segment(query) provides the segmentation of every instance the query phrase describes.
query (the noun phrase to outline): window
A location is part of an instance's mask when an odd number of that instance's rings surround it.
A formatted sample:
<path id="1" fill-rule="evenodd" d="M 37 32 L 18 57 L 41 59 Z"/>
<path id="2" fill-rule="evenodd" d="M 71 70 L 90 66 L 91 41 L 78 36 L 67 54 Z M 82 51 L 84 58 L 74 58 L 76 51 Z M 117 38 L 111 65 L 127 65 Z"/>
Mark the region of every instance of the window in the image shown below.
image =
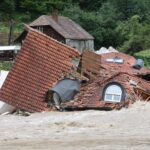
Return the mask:
<path id="1" fill-rule="evenodd" d="M 104 101 L 113 102 L 120 102 L 122 99 L 123 92 L 122 87 L 118 84 L 119 85 L 115 84 L 109 84 L 109 86 L 108 84 L 104 90 L 104 92 L 103 97 Z"/>
<path id="2" fill-rule="evenodd" d="M 121 63 L 122 63 L 125 61 L 121 58 L 115 57 L 113 58 L 109 58 L 105 60 L 108 62 Z"/>
<path id="3" fill-rule="evenodd" d="M 38 26 L 37 29 L 41 32 L 43 32 L 43 26 Z"/>

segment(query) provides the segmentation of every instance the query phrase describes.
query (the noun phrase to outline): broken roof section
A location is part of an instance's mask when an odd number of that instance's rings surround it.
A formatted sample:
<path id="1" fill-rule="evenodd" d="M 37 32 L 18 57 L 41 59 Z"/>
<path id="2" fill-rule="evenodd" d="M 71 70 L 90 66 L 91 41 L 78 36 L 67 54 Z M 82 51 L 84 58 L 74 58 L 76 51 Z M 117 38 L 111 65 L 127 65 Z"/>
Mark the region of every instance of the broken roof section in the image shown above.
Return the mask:
<path id="1" fill-rule="evenodd" d="M 61 35 L 65 38 L 70 39 L 94 39 L 94 37 L 92 36 L 79 25 L 67 17 L 59 16 L 57 16 L 57 19 L 54 19 L 53 16 L 41 15 L 43 16 L 41 16 L 35 20 L 30 24 L 28 25 L 32 27 L 39 26 L 44 26 L 48 25 L 52 27 L 54 29 Z"/>
<path id="2" fill-rule="evenodd" d="M 119 109 L 124 106 L 127 106 L 128 108 L 128 105 L 136 101 L 137 100 L 141 100 L 138 98 L 145 98 L 145 100 L 150 100 L 150 95 L 149 90 L 150 86 L 150 82 L 148 82 L 136 76 L 125 73 L 120 72 L 110 77 L 98 78 L 94 82 L 90 83 L 81 89 L 80 93 L 76 95 L 75 100 L 71 102 L 69 102 L 62 104 L 62 108 L 69 109 L 67 110 L 75 109 L 79 110 L 80 109 L 95 109 L 106 110 Z M 123 96 L 124 96 L 123 100 L 120 101 L 122 102 L 113 102 L 105 101 L 104 98 L 105 87 L 108 85 L 113 84 L 111 85 L 118 83 L 123 87 Z M 143 90 L 144 92 L 139 93 L 139 89 Z M 134 81 L 135 84 L 131 83 Z"/>
<path id="3" fill-rule="evenodd" d="M 9 104 L 17 107 L 18 108 L 24 109 L 32 112 L 36 111 L 38 112 L 48 110 L 47 104 L 45 101 L 45 94 L 49 88 L 53 87 L 53 84 L 57 82 L 61 77 L 61 76 L 65 75 L 70 72 L 73 65 L 71 62 L 71 59 L 80 56 L 80 53 L 76 50 L 53 39 L 41 33 L 36 30 L 29 28 L 30 29 L 26 38 L 19 53 L 16 58 L 16 60 L 3 86 L 0 92 L 0 99 Z"/>
<path id="4" fill-rule="evenodd" d="M 82 56 L 81 67 L 81 73 L 90 79 L 90 82 L 87 83 L 86 86 L 83 86 L 80 91 L 75 97 L 74 101 L 65 103 L 63 103 L 61 107 L 68 110 L 77 109 L 77 110 L 84 109 L 102 109 L 106 110 L 119 109 L 124 106 L 127 106 L 137 100 L 143 99 L 146 100 L 150 100 L 150 83 L 146 75 L 150 75 L 150 70 L 144 67 L 136 68 L 133 66 L 137 63 L 135 58 L 126 54 L 117 52 L 105 53 L 98 55 L 93 52 L 89 51 L 85 51 Z"/>
<path id="5" fill-rule="evenodd" d="M 132 56 L 119 52 L 120 53 L 116 52 L 112 52 L 110 53 L 106 53 L 101 55 L 101 67 L 102 67 L 106 70 L 113 72 L 126 72 L 130 74 L 137 75 L 142 75 L 149 74 L 150 72 L 150 70 L 145 67 L 141 67 L 140 69 L 137 69 L 133 67 L 136 63 L 137 60 Z M 111 73 L 110 74 L 111 76 Z"/>

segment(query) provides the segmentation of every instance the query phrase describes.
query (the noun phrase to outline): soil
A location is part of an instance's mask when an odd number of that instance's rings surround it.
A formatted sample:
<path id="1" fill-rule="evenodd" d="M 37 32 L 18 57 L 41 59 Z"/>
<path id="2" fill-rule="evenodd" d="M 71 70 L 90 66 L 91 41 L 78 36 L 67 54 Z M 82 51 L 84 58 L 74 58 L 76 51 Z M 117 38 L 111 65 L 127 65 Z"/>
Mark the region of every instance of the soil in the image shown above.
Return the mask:
<path id="1" fill-rule="evenodd" d="M 38 113 L 34 113 L 27 117 L 15 115 L 6 115 L 0 116 L 0 150 L 130 150 L 150 150 L 150 130 L 149 132 L 150 124 L 150 102 L 137 102 L 129 108 L 123 109 L 119 111 L 93 111 L 95 110 L 68 112 L 54 112 Z"/>

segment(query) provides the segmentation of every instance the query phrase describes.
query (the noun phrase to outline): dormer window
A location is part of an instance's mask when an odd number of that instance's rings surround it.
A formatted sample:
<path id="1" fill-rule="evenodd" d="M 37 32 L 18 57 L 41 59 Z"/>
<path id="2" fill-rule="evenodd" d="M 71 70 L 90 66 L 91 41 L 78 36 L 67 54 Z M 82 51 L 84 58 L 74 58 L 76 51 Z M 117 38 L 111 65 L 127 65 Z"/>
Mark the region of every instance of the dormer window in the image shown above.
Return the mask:
<path id="1" fill-rule="evenodd" d="M 125 61 L 121 58 L 115 57 L 113 58 L 109 58 L 105 60 L 108 62 L 119 63 L 123 63 Z"/>
<path id="2" fill-rule="evenodd" d="M 110 83 L 107 85 L 106 86 L 104 89 L 103 94 L 103 100 L 107 102 L 121 102 L 121 101 L 124 97 L 124 91 L 121 85 L 117 83 L 113 82 L 115 83 Z"/>

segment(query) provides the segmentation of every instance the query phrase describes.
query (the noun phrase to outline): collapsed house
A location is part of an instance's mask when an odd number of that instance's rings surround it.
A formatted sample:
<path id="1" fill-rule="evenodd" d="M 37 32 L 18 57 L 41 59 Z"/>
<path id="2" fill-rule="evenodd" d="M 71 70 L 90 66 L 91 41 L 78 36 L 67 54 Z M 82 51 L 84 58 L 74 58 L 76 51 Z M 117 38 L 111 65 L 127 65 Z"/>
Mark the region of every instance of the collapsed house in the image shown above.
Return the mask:
<path id="1" fill-rule="evenodd" d="M 128 107 L 130 103 L 134 103 L 137 100 L 145 100 L 150 101 L 150 70 L 144 67 L 142 60 L 137 60 L 133 57 L 122 53 L 116 52 L 105 53 L 100 55 L 94 53 L 89 51 L 85 51 L 82 56 L 81 67 L 81 73 L 90 79 L 90 82 L 81 88 L 80 93 L 76 95 L 74 101 L 62 104 L 62 108 L 70 110 L 74 109 L 104 109 L 106 110 L 119 109 L 122 107 Z"/>
<path id="2" fill-rule="evenodd" d="M 119 109 L 122 107 L 128 107 L 132 103 L 139 99 L 150 100 L 150 70 L 144 67 L 144 62 L 141 60 L 137 60 L 133 57 L 116 51 L 104 53 L 106 52 L 104 50 L 97 54 L 94 52 L 85 50 L 82 55 L 75 49 L 55 40 L 36 30 L 28 27 L 28 33 L 23 43 L 22 47 L 17 56 L 14 64 L 0 91 L 0 100 L 1 100 L 17 108 L 33 112 L 49 111 L 54 109 L 65 110 L 78 110 L 93 109 L 106 110 Z"/>

